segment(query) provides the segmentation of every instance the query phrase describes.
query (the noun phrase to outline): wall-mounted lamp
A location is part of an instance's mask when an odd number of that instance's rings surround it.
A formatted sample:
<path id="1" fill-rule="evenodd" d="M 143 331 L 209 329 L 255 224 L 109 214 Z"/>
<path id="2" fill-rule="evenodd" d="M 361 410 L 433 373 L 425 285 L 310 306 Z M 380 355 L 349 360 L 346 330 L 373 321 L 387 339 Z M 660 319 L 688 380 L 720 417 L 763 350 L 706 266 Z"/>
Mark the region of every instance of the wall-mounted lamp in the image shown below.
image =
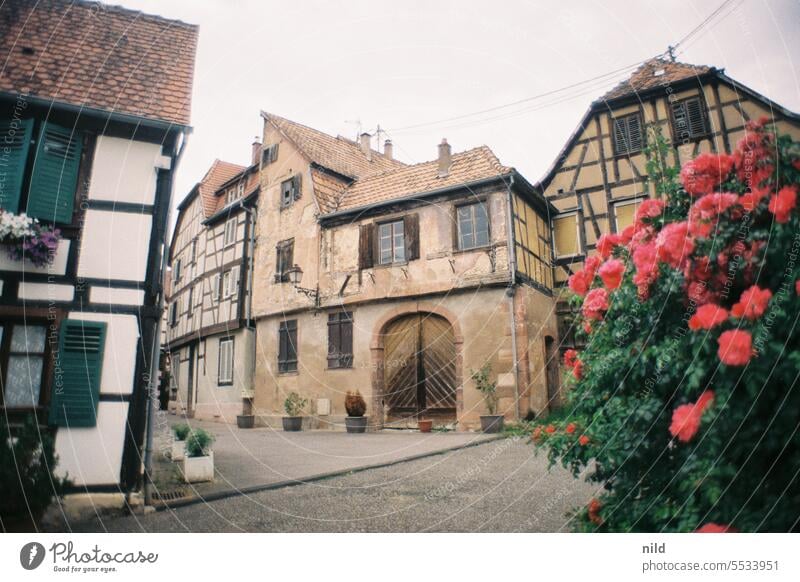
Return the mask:
<path id="1" fill-rule="evenodd" d="M 295 290 L 314 300 L 315 305 L 319 306 L 319 289 L 304 288 L 299 285 L 302 279 L 303 273 L 302 269 L 298 265 L 294 265 L 286 271 L 285 274 L 289 282 L 294 286 Z"/>

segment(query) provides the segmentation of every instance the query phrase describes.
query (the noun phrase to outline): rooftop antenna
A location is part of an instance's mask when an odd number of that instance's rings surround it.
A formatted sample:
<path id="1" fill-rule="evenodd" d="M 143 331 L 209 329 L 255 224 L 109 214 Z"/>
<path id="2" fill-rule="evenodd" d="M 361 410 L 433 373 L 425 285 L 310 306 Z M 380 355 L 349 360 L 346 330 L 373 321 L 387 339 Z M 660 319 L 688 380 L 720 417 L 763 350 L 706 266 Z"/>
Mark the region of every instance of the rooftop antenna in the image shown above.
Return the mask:
<path id="1" fill-rule="evenodd" d="M 349 125 L 356 125 L 356 132 L 354 141 L 358 142 L 362 131 L 362 124 L 360 118 L 353 120 L 345 120 L 345 123 Z"/>
<path id="2" fill-rule="evenodd" d="M 386 134 L 386 132 L 381 128 L 380 124 L 378 124 L 376 130 L 377 148 L 380 148 L 380 144 L 382 143 L 381 134 Z"/>
<path id="3" fill-rule="evenodd" d="M 669 57 L 672 63 L 676 61 L 675 51 L 675 47 L 671 45 L 669 45 L 667 51 Z"/>

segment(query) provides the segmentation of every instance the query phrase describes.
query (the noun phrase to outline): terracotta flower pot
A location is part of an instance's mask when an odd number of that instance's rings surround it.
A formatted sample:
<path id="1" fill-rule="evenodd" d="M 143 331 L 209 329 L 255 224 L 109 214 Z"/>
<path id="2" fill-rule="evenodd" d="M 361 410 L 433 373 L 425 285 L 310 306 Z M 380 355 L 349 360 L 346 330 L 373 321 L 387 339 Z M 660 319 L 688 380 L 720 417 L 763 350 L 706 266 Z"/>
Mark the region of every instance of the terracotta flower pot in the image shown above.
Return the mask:
<path id="1" fill-rule="evenodd" d="M 433 425 L 433 421 L 429 419 L 424 420 L 418 420 L 418 427 L 421 433 L 430 433 Z"/>

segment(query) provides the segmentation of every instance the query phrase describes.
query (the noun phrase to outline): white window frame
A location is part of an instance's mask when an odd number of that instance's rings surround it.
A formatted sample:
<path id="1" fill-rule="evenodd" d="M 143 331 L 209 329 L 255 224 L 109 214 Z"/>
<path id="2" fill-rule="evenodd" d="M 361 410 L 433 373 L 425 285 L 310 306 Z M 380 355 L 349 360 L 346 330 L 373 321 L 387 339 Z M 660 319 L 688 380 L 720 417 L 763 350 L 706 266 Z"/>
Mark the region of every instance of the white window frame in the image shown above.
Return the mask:
<path id="1" fill-rule="evenodd" d="M 639 203 L 640 204 L 647 196 L 638 196 L 633 198 L 617 201 L 612 201 L 612 205 L 614 224 L 616 232 L 620 232 L 621 230 L 617 221 L 617 215 L 616 211 L 617 207 L 632 205 Z"/>
<path id="2" fill-rule="evenodd" d="M 553 255 L 556 259 L 577 257 L 581 255 L 583 250 L 582 248 L 580 234 L 580 224 L 578 212 L 579 211 L 575 210 L 560 214 L 554 217 L 553 218 L 553 225 L 551 231 L 551 235 Z M 557 219 L 573 217 L 575 218 L 576 237 L 576 253 L 568 254 L 559 254 L 557 249 L 555 231 L 556 233 L 555 223 Z"/>
<path id="3" fill-rule="evenodd" d="M 211 281 L 212 289 L 212 300 L 215 302 L 219 302 L 221 295 L 221 273 L 215 273 L 212 277 Z"/>
<path id="4" fill-rule="evenodd" d="M 234 337 L 227 337 L 219 339 L 218 354 L 218 369 L 217 386 L 224 387 L 232 386 L 234 382 Z"/>
<path id="5" fill-rule="evenodd" d="M 230 217 L 226 222 L 224 227 L 223 242 L 223 248 L 226 248 L 232 245 L 236 242 L 236 231 L 238 224 L 238 217 Z"/>

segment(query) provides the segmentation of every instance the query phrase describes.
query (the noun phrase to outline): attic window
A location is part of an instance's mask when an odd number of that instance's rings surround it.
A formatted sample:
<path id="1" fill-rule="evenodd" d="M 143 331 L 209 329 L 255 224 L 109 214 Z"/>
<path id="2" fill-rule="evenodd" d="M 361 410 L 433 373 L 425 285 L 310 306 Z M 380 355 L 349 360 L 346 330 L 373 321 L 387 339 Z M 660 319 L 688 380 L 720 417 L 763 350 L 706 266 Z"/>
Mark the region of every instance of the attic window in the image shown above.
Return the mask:
<path id="1" fill-rule="evenodd" d="M 665 70 L 664 68 L 660 68 L 660 69 L 655 70 L 653 74 L 656 77 L 662 76 L 665 74 Z"/>
<path id="2" fill-rule="evenodd" d="M 31 47 L 27 46 L 23 46 L 21 49 L 22 54 L 30 56 L 30 55 L 34 55 L 35 51 L 35 49 Z"/>

